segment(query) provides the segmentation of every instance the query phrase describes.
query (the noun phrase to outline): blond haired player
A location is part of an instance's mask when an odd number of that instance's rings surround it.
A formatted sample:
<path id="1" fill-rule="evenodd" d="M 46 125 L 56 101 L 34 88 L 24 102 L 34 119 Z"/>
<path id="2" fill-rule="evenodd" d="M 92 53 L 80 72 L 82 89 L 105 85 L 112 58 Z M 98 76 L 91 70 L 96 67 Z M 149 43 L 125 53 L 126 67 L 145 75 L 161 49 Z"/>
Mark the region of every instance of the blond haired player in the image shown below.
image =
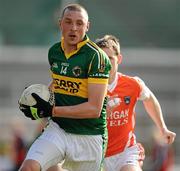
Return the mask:
<path id="1" fill-rule="evenodd" d="M 147 112 L 154 122 L 166 141 L 166 143 L 170 144 L 174 141 L 176 134 L 168 130 L 164 121 L 163 116 L 160 105 L 156 97 L 140 78 L 136 77 L 131 77 L 118 72 L 118 66 L 121 62 L 122 58 L 120 51 L 120 46 L 119 42 L 117 38 L 111 35 L 106 35 L 102 38 L 96 40 L 96 44 L 104 50 L 109 57 L 112 67 L 110 74 L 108 90 L 108 94 L 109 98 L 107 106 L 108 114 L 107 118 L 108 124 L 108 145 L 104 165 L 106 171 L 140 171 L 142 170 L 141 166 L 144 158 L 143 149 L 141 145 L 136 142 L 136 137 L 134 133 L 135 123 L 135 107 L 138 100 L 142 101 Z"/>

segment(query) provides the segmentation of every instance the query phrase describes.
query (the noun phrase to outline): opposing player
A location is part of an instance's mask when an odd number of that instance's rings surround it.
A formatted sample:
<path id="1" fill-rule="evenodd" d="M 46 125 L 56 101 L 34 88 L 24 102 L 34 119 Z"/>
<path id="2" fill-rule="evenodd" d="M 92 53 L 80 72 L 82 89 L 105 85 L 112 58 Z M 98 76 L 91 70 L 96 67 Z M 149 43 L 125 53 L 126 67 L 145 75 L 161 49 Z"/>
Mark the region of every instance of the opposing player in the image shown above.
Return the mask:
<path id="1" fill-rule="evenodd" d="M 106 171 L 140 171 L 141 167 L 144 157 L 144 152 L 142 146 L 136 142 L 136 138 L 134 133 L 135 123 L 135 107 L 138 100 L 143 101 L 144 106 L 147 112 L 150 116 L 165 139 L 166 143 L 170 144 L 174 141 L 176 134 L 168 130 L 164 121 L 163 116 L 160 105 L 156 97 L 140 78 L 136 77 L 131 77 L 118 72 L 118 64 L 121 64 L 122 58 L 120 51 L 120 46 L 119 42 L 117 38 L 111 35 L 105 35 L 102 39 L 97 39 L 96 44 L 104 50 L 109 57 L 112 67 L 110 74 L 108 90 L 108 99 L 107 108 L 108 112 L 107 116 L 108 126 L 108 143 L 105 161 L 104 164 Z"/>
<path id="2" fill-rule="evenodd" d="M 90 40 L 86 34 L 89 28 L 88 13 L 80 4 L 70 4 L 64 8 L 64 9 L 59 23 L 62 35 L 61 42 L 55 44 L 50 48 L 48 56 L 53 81 L 50 87 L 51 87 L 55 94 L 55 106 L 51 106 L 48 102 L 46 102 L 37 95 L 36 94 L 32 94 L 37 102 L 32 111 L 28 106 L 20 106 L 20 109 L 31 118 L 34 111 L 39 117 L 51 117 L 49 124 L 41 135 L 32 145 L 19 171 L 44 171 L 54 165 L 63 161 L 63 167 L 69 171 L 97 171 L 101 169 L 107 137 L 106 116 L 106 100 L 109 72 L 111 68 L 110 60 L 104 52 L 94 43 Z"/>

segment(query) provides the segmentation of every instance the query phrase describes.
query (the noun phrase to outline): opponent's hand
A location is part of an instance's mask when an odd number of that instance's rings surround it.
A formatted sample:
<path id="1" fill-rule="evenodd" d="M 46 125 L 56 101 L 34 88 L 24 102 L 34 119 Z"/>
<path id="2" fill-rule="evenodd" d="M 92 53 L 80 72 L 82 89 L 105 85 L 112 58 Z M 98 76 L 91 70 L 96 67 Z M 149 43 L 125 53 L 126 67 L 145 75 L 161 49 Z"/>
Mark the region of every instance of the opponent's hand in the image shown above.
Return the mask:
<path id="1" fill-rule="evenodd" d="M 32 93 L 33 98 L 36 100 L 36 104 L 32 106 L 29 106 L 21 104 L 20 105 L 19 107 L 21 111 L 26 115 L 24 116 L 31 118 L 33 120 L 35 120 L 41 118 L 52 116 L 52 112 L 54 104 L 54 101 L 52 104 L 52 101 L 48 102 L 44 100 L 36 94 L 34 93 Z"/>
<path id="2" fill-rule="evenodd" d="M 162 130 L 162 135 L 165 141 L 165 143 L 170 144 L 172 144 L 174 142 L 176 135 L 177 134 L 167 129 L 163 129 L 165 130 Z"/>

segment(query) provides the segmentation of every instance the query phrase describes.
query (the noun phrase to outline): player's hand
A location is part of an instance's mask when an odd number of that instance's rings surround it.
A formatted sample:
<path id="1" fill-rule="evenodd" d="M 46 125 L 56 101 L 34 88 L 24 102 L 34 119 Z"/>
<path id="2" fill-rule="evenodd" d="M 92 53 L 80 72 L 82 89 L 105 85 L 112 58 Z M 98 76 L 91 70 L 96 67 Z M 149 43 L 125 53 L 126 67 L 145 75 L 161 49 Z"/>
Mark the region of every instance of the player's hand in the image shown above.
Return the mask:
<path id="1" fill-rule="evenodd" d="M 165 140 L 166 143 L 168 144 L 172 144 L 174 142 L 176 135 L 177 134 L 167 129 L 165 129 L 162 131 L 162 135 Z"/>
<path id="2" fill-rule="evenodd" d="M 43 118 L 47 117 L 52 116 L 52 112 L 54 104 L 54 100 L 52 103 L 52 101 L 48 102 L 39 97 L 37 94 L 33 93 L 32 94 L 33 98 L 36 100 L 36 104 L 32 106 L 29 106 L 21 104 L 19 108 L 20 108 L 20 109 L 25 115 L 27 117 L 31 118 L 33 120 L 40 119 L 38 118 Z"/>
<path id="3" fill-rule="evenodd" d="M 19 105 L 19 109 L 23 112 L 25 116 L 32 119 L 32 120 L 36 120 L 34 116 L 33 116 L 31 111 L 30 106 L 29 106 L 22 104 L 21 105 L 18 101 Z"/>

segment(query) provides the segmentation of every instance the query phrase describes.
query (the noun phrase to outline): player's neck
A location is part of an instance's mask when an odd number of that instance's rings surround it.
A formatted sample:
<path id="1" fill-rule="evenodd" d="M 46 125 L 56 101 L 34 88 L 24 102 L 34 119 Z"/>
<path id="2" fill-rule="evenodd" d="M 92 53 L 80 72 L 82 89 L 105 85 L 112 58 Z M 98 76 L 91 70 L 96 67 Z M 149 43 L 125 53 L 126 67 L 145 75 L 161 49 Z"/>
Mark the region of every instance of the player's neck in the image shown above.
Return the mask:
<path id="1" fill-rule="evenodd" d="M 74 52 L 76 49 L 77 51 L 77 45 L 74 45 L 64 44 L 64 52 L 67 54 Z"/>

